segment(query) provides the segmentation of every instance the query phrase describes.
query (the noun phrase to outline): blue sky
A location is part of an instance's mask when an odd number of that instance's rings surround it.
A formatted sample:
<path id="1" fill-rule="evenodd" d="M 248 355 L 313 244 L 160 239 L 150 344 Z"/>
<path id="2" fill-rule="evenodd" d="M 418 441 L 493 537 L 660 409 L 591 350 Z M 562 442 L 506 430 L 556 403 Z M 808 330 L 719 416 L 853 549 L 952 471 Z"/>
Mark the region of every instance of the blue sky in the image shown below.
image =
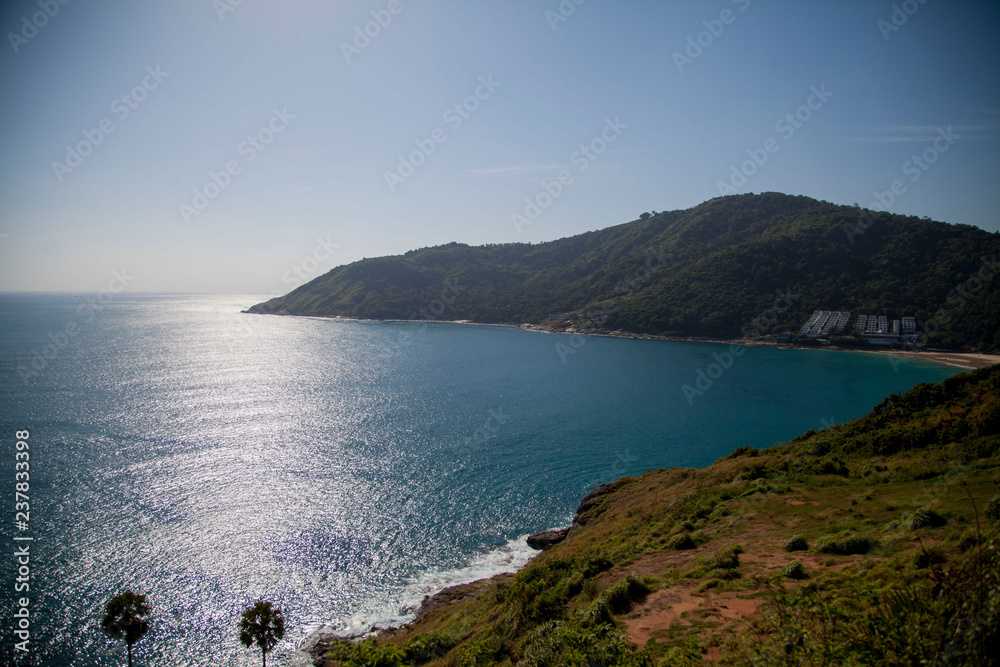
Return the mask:
<path id="1" fill-rule="evenodd" d="M 540 242 L 626 222 L 646 211 L 688 208 L 720 194 L 720 180 L 737 192 L 782 191 L 840 203 L 869 205 L 897 179 L 905 186 L 888 210 L 998 231 L 1000 149 L 1000 4 L 983 1 L 660 1 L 562 0 L 378 0 L 350 1 L 178 0 L 163 2 L 12 0 L 0 11 L 0 73 L 4 86 L 0 148 L 0 290 L 98 290 L 125 269 L 130 291 L 280 293 L 341 263 L 443 243 Z"/>

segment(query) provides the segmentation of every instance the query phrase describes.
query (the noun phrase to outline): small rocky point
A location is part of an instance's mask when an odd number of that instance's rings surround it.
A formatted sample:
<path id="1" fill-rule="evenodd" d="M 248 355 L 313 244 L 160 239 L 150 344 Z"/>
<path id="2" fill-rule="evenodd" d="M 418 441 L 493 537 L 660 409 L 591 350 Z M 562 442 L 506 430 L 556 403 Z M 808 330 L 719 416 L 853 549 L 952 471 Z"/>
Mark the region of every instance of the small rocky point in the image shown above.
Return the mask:
<path id="1" fill-rule="evenodd" d="M 562 541 L 577 527 L 585 524 L 594 517 L 588 513 L 598 505 L 598 499 L 611 491 L 611 486 L 607 484 L 600 484 L 584 497 L 577 509 L 573 522 L 571 526 L 558 529 L 542 531 L 529 536 L 525 540 L 529 546 L 538 550 L 545 550 Z"/>

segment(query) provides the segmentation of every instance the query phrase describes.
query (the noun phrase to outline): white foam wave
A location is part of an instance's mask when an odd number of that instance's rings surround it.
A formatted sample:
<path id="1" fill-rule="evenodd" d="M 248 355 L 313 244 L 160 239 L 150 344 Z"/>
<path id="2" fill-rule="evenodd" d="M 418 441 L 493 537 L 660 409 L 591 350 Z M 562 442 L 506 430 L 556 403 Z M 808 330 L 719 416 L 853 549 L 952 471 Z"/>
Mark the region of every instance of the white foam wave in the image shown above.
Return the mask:
<path id="1" fill-rule="evenodd" d="M 448 587 L 469 583 L 504 573 L 517 572 L 539 553 L 526 544 L 527 533 L 510 540 L 505 544 L 472 557 L 464 564 L 456 568 L 448 569 L 433 568 L 424 572 L 407 584 L 390 599 L 377 600 L 338 625 L 314 628 L 307 637 L 302 646 L 307 646 L 321 635 L 333 633 L 343 637 L 360 637 L 370 633 L 374 627 L 383 628 L 401 625 L 413 620 L 417 610 L 425 596 L 432 595 Z"/>

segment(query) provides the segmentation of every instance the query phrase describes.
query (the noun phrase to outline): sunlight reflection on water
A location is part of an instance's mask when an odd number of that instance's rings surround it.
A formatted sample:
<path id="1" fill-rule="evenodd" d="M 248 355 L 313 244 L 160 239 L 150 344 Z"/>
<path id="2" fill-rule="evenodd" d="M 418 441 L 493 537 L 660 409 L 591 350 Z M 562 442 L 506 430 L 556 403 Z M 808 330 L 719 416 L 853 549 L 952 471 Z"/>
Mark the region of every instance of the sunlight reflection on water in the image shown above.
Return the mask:
<path id="1" fill-rule="evenodd" d="M 290 629 L 268 663 L 297 664 L 291 653 L 308 631 L 329 624 L 355 632 L 405 619 L 422 598 L 440 587 L 518 567 L 530 557 L 523 535 L 568 522 L 580 497 L 600 481 L 664 465 L 702 465 L 744 443 L 764 446 L 814 427 L 832 412 L 840 421 L 865 412 L 886 393 L 952 375 L 953 370 L 914 364 L 893 375 L 876 355 L 787 354 L 774 350 L 750 350 L 698 407 L 688 406 L 679 388 L 717 347 L 593 338 L 565 365 L 554 352 L 552 337 L 509 328 L 430 325 L 401 346 L 400 332 L 414 333 L 410 323 L 351 322 L 241 315 L 254 297 L 124 297 L 82 330 L 78 340 L 31 385 L 2 389 L 2 428 L 30 428 L 39 453 L 33 485 L 39 560 L 37 581 L 45 666 L 110 664 L 121 659 L 124 647 L 104 637 L 96 626 L 105 600 L 128 586 L 148 595 L 154 609 L 150 633 L 135 646 L 138 665 L 259 665 L 259 654 L 239 646 L 235 625 L 244 606 L 264 597 L 283 607 Z M 2 363 L 9 378 L 31 347 L 65 322 L 73 297 L 48 296 L 42 309 L 8 297 L 0 306 L 20 328 L 4 330 Z"/>

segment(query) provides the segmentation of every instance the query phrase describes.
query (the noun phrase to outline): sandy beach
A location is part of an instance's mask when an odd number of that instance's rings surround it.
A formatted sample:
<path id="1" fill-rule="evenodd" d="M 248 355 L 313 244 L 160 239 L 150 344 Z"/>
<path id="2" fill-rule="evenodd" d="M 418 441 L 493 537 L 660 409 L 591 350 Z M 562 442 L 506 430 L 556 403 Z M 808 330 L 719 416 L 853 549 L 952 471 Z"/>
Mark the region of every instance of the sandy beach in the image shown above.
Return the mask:
<path id="1" fill-rule="evenodd" d="M 934 350 L 898 350 L 877 347 L 863 348 L 846 348 L 834 346 L 821 346 L 781 345 L 780 347 L 791 349 L 844 351 L 886 355 L 946 365 L 967 370 L 975 370 L 1000 363 L 1000 355 L 969 352 L 957 352 Z M 748 339 L 723 339 L 663 336 L 640 334 L 622 331 L 611 331 L 595 329 L 576 329 L 560 330 L 542 325 L 522 324 L 521 328 L 540 332 L 618 337 L 641 339 L 711 343 L 748 346 L 758 346 L 775 347 L 773 342 Z"/>
<path id="2" fill-rule="evenodd" d="M 941 364 L 968 370 L 972 370 L 994 365 L 1000 363 L 1000 356 L 978 353 L 923 351 L 879 350 L 861 350 L 865 352 L 882 354 Z"/>

